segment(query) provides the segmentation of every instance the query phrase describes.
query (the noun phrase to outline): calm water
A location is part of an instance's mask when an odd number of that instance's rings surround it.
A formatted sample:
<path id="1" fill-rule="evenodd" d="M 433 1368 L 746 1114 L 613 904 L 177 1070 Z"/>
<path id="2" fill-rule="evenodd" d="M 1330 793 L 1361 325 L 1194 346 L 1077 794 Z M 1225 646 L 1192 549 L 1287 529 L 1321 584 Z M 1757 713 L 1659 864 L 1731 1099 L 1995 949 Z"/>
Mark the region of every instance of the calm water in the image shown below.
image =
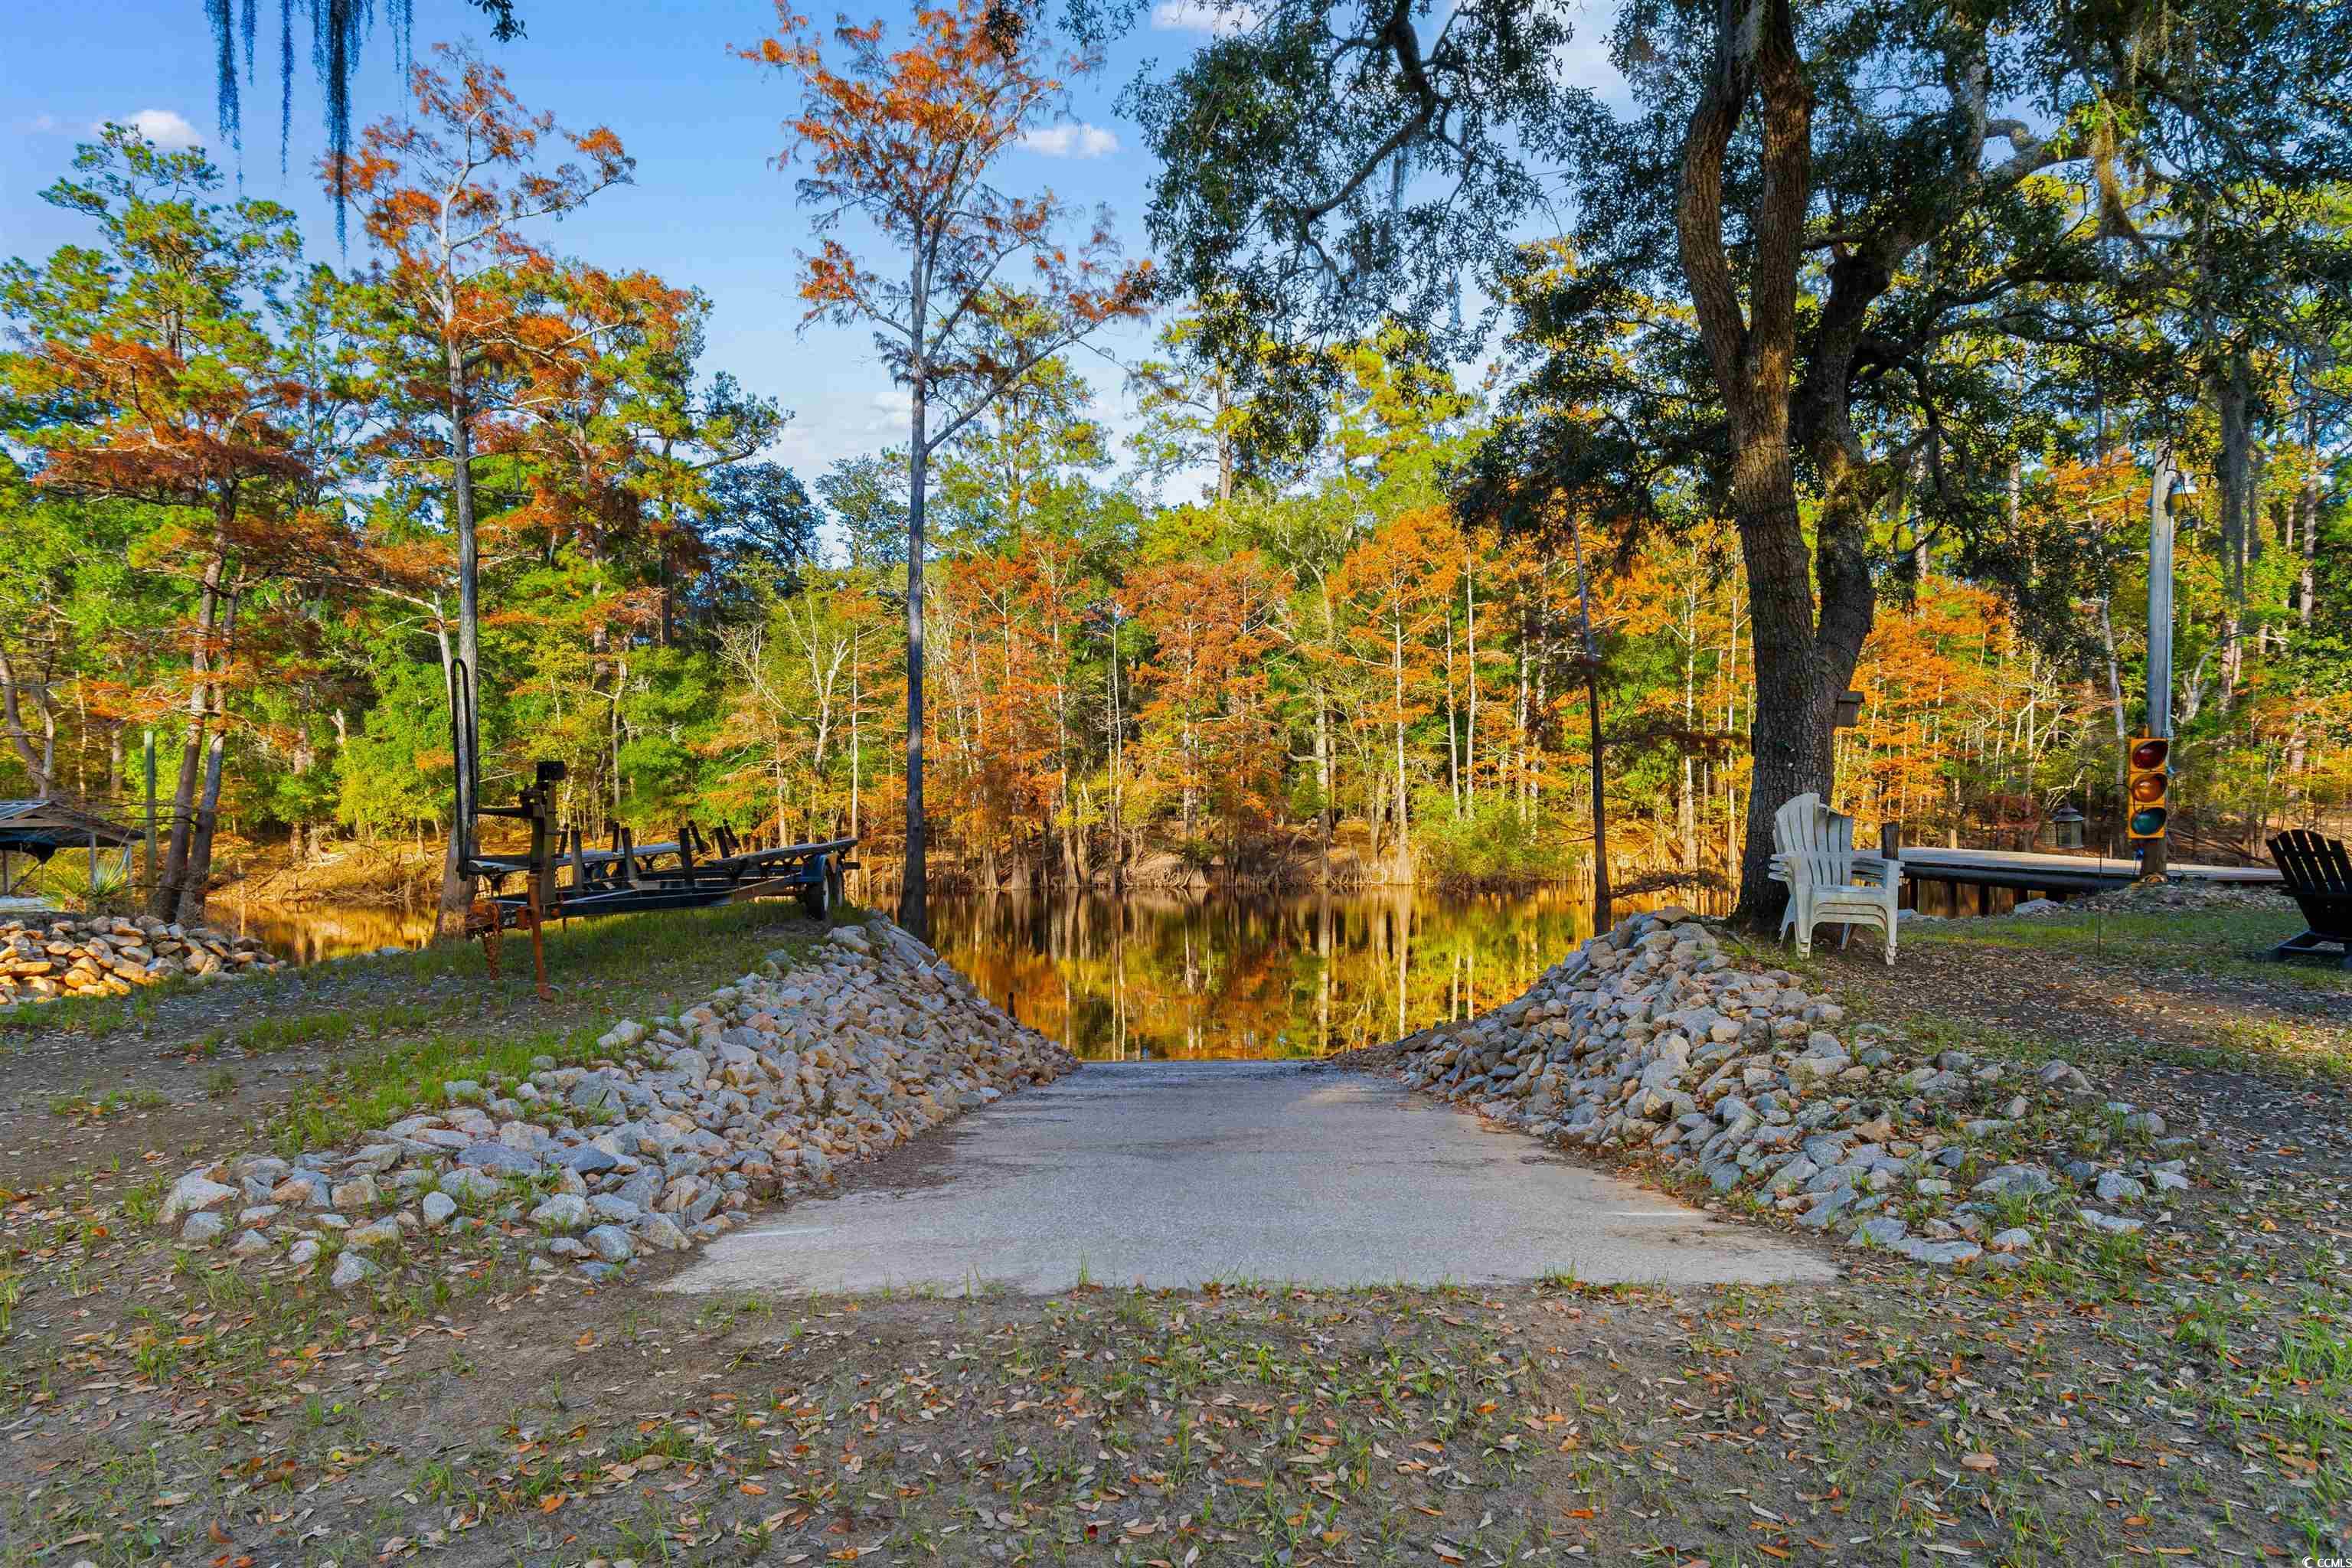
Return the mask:
<path id="1" fill-rule="evenodd" d="M 1444 894 L 1401 889 L 1328 896 L 1034 896 L 934 900 L 936 945 L 993 999 L 1084 1058 L 1107 1059 L 1308 1057 L 1379 1042 L 1449 1017 L 1466 1016 L 1513 997 L 1590 932 L 1590 906 L 1566 888 L 1517 895 Z"/>
<path id="2" fill-rule="evenodd" d="M 205 913 L 209 924 L 235 935 L 249 935 L 261 940 L 274 953 L 301 964 L 367 952 L 388 946 L 418 947 L 431 936 L 433 917 L 430 908 L 410 910 L 366 906 L 311 905 L 290 910 L 267 910 L 258 905 L 243 906 L 232 896 L 213 898 Z"/>
<path id="3" fill-rule="evenodd" d="M 1467 1016 L 1515 996 L 1591 931 L 1583 893 L 1565 888 L 1517 894 L 1458 894 L 1392 889 L 1329 896 L 934 896 L 936 945 L 993 1000 L 1086 1058 L 1108 1059 L 1307 1057 L 1380 1042 L 1451 1016 Z M 430 912 L 328 906 L 292 911 L 238 910 L 233 900 L 215 901 L 211 917 L 221 929 L 254 935 L 299 963 L 422 942 L 430 934 Z"/>

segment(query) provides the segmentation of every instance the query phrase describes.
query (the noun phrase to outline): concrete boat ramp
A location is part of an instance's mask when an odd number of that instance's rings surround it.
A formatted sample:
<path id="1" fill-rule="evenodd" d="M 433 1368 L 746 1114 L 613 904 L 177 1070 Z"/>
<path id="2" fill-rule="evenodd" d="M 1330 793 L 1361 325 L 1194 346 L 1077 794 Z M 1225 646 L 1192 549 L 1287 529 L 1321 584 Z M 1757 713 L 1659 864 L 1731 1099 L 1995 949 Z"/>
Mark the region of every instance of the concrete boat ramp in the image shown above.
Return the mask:
<path id="1" fill-rule="evenodd" d="M 1213 1281 L 1286 1282 L 1323 1286 L 1491 1284 L 1566 1274 L 1590 1283 L 1785 1283 L 1832 1279 L 1835 1271 L 1820 1251 L 1700 1212 L 1382 1078 L 1281 1062 L 1094 1063 L 1048 1086 L 1025 1089 L 846 1175 L 838 1199 L 802 1202 L 717 1241 L 666 1288 L 682 1291 L 863 1292 L 887 1288 L 1052 1293 L 1082 1284 L 1190 1289 Z"/>

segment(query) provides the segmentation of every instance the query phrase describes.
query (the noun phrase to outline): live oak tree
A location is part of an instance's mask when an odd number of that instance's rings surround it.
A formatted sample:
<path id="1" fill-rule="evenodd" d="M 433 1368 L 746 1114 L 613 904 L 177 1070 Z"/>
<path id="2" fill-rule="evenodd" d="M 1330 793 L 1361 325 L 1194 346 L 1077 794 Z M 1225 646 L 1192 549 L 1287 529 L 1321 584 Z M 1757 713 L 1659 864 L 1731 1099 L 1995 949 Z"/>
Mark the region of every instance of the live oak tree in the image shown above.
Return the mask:
<path id="1" fill-rule="evenodd" d="M 1433 292 L 1430 331 L 1283 341 L 1263 320 L 1236 341 L 1262 367 L 1213 389 L 1194 333 L 1154 354 L 1202 401 L 1153 430 L 1211 461 L 1213 407 L 1315 416 L 1303 449 L 1242 434 L 1230 499 L 1143 501 L 1106 473 L 1074 380 L 1034 381 L 932 457 L 927 489 L 929 819 L 974 879 L 1137 882 L 1216 858 L 1239 874 L 1303 872 L 1318 845 L 1338 879 L 1392 862 L 1401 773 L 1419 878 L 1571 877 L 1586 859 L 1589 705 L 1573 544 L 1481 525 L 1470 502 L 1581 518 L 1607 724 L 1609 832 L 1623 889 L 1713 888 L 1738 862 L 1753 709 L 1752 603 L 1725 511 L 1726 422 L 1671 244 L 1639 275 L 1598 227 L 1534 248 L 1500 289 L 1523 374 L 1507 399 L 1466 401 L 1424 351 L 1451 334 L 1449 290 Z M 1835 747 L 1840 803 L 1967 840 L 2074 800 L 2106 826 L 2115 740 L 2142 687 L 2147 436 L 2161 432 L 2206 483 L 2180 508 L 2176 631 L 2180 822 L 2252 854 L 2282 822 L 2320 822 L 2352 800 L 2352 535 L 2345 501 L 2351 351 L 2321 253 L 2347 232 L 2341 192 L 2118 155 L 2105 184 L 2063 165 L 2030 187 L 2076 266 L 2016 273 L 2012 230 L 1973 226 L 1920 253 L 1877 310 L 1886 343 L 1935 320 L 1925 307 L 2001 284 L 1906 360 L 1867 359 L 1853 405 L 1872 462 L 1895 454 L 1897 486 L 1872 510 L 1868 559 L 1881 595 L 1852 681 L 1869 700 Z M 745 458 L 757 396 L 698 370 L 699 303 L 652 279 L 553 256 L 483 282 L 488 338 L 476 384 L 485 733 L 492 755 L 564 758 L 563 820 L 596 836 L 616 818 L 656 837 L 687 815 L 752 836 L 865 827 L 877 868 L 897 855 L 908 458 L 903 446 L 845 461 L 813 486 L 847 537 L 847 572 L 814 563 L 814 506 L 787 471 Z M 0 795 L 135 791 L 140 726 L 176 752 L 191 687 L 204 689 L 195 803 L 218 820 L 222 857 L 264 877 L 294 839 L 430 843 L 447 813 L 446 648 L 454 640 L 450 464 L 437 337 L 404 327 L 383 265 L 348 279 L 280 257 L 285 282 L 246 295 L 254 340 L 209 376 L 281 384 L 284 402 L 229 444 L 295 468 L 238 481 L 239 521 L 205 670 L 192 668 L 212 514 L 184 500 L 33 481 L 65 445 L 113 442 L 131 427 L 25 370 L 49 342 L 85 343 L 88 311 L 45 333 L 16 315 L 0 434 Z M 2227 442 L 2215 376 L 2241 350 L 2251 376 Z M 87 299 L 156 289 L 139 262 L 113 261 Z M 2229 444 L 2243 450 L 2242 510 L 2230 524 L 2219 473 Z M 2243 580 L 2239 679 L 2223 696 L 2235 576 Z M 33 258 L 12 279 L 83 278 L 69 258 Z M 44 891 L 78 892 L 81 876 L 51 864 Z M 1279 374 L 1304 368 L 1305 398 L 1282 402 Z M 226 736 L 217 801 L 204 764 Z M 1802 517 L 1822 504 L 1801 460 Z M 1832 249 L 1803 285 L 1817 304 Z"/>
<path id="2" fill-rule="evenodd" d="M 2000 407 L 1973 341 L 2090 332 L 2069 302 L 2113 278 L 2135 174 L 2258 177 L 2301 189 L 2341 177 L 2347 165 L 2339 84 L 2352 47 L 2340 8 L 2207 4 L 2085 9 L 2013 0 L 1959 13 L 1919 0 L 1634 0 L 1621 12 L 1611 50 L 1635 101 L 1621 114 L 1565 76 L 1566 5 L 1475 0 L 1435 16 L 1403 0 L 1277 0 L 1221 7 L 1232 28 L 1167 80 L 1139 82 L 1130 98 L 1164 163 L 1150 223 L 1178 282 L 1227 305 L 1218 329 L 1314 342 L 1397 321 L 1468 351 L 1490 318 L 1457 307 L 1466 268 L 1497 280 L 1542 219 L 1550 175 L 1571 193 L 1574 273 L 1538 309 L 1543 330 L 1568 355 L 1519 441 L 1495 445 L 1487 481 L 1528 492 L 1522 521 L 1566 489 L 1644 507 L 1654 488 L 1693 476 L 1738 526 L 1750 594 L 1758 686 L 1741 913 L 1766 918 L 1780 894 L 1767 878 L 1772 816 L 1790 795 L 1832 786 L 1833 710 L 1871 627 L 1887 558 L 1879 535 L 1892 503 L 1907 494 L 1980 559 L 1997 560 L 2001 474 L 1988 473 L 1969 412 Z M 1653 374 L 1629 387 L 1621 352 L 1629 336 Z"/>
<path id="3" fill-rule="evenodd" d="M 1145 312 L 1152 283 L 1149 263 L 1121 264 L 1104 213 L 1076 246 L 1056 237 L 1070 211 L 1049 192 L 1024 198 L 993 184 L 998 162 L 1024 135 L 1065 111 L 1067 77 L 1090 67 L 1084 57 L 1053 58 L 1049 41 L 1016 11 L 961 1 L 919 12 L 904 46 L 887 47 L 885 24 L 838 24 L 830 37 L 782 3 L 777 34 L 741 54 L 788 77 L 801 97 L 778 163 L 806 165 L 796 190 L 823 244 L 803 258 L 801 289 L 810 318 L 872 325 L 878 352 L 910 397 L 908 456 L 906 845 L 898 920 L 919 935 L 928 933 L 923 752 L 925 520 L 931 458 L 1031 371 L 1108 321 Z M 861 258 L 838 233 L 856 216 L 890 249 L 890 259 Z"/>

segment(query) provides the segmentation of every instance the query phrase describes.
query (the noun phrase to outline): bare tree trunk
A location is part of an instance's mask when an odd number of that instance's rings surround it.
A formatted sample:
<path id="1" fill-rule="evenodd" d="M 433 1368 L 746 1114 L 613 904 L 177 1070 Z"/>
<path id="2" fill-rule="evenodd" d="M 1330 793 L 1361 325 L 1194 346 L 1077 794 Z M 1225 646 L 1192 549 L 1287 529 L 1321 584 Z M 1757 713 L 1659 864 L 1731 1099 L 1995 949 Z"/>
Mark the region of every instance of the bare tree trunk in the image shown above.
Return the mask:
<path id="1" fill-rule="evenodd" d="M 2297 588 L 2296 616 L 2299 629 L 2307 635 L 2315 612 L 2315 573 L 2316 542 L 2321 514 L 2321 489 L 2316 450 L 2311 452 L 2306 477 L 2296 499 L 2297 525 L 2301 558 Z"/>
<path id="2" fill-rule="evenodd" d="M 1447 767 L 1450 795 L 1454 820 L 1459 821 L 1463 811 L 1461 755 L 1454 666 L 1454 629 L 1449 616 L 1446 627 L 1445 654 L 1445 702 L 1448 740 Z"/>
<path id="3" fill-rule="evenodd" d="M 910 425 L 907 615 L 908 710 L 905 847 L 898 922 L 919 940 L 929 940 L 926 826 L 924 820 L 923 764 L 924 669 L 923 601 L 928 452 L 926 447 L 927 388 L 919 360 L 921 344 L 918 343 L 918 368 L 913 381 Z"/>
<path id="4" fill-rule="evenodd" d="M 1581 551 L 1580 524 L 1571 513 L 1570 534 L 1579 578 L 1579 605 L 1589 725 L 1593 830 L 1594 929 L 1597 935 L 1613 925 L 1612 871 L 1609 859 L 1605 793 L 1605 746 L 1601 710 L 1598 651 L 1591 616 L 1589 578 Z"/>
<path id="5" fill-rule="evenodd" d="M 2220 678 L 2220 702 L 2225 711 L 2231 706 L 2242 676 L 2243 625 L 2246 599 L 2246 564 L 2251 518 L 2252 374 L 2248 354 L 2242 349 L 2231 352 L 2225 368 L 2216 379 L 2216 399 L 2221 437 L 2221 525 L 2225 594 Z"/>
<path id="6" fill-rule="evenodd" d="M 226 522 L 216 530 L 212 554 L 202 578 L 194 644 L 191 653 L 192 680 L 187 710 L 188 728 L 173 797 L 172 824 L 164 864 L 151 894 L 150 914 L 167 921 L 176 919 L 188 870 L 190 845 L 195 813 L 199 771 L 206 723 L 208 684 L 215 631 L 220 606 L 221 576 L 225 568 Z"/>
<path id="7" fill-rule="evenodd" d="M 478 564 L 470 424 L 471 410 L 464 356 L 455 337 L 445 337 L 445 366 L 449 378 L 448 395 L 452 473 L 452 511 L 457 548 L 458 617 L 457 658 L 463 663 L 467 710 L 479 722 Z M 453 813 L 451 848 L 446 856 L 436 925 L 436 934 L 462 934 L 465 916 L 474 899 L 474 880 L 463 874 L 459 847 L 473 826 Z M 471 779 L 478 771 L 478 760 L 470 753 L 475 738 L 460 734 L 453 763 L 459 780 Z M 448 656 L 445 631 L 442 636 L 446 674 Z"/>
<path id="8" fill-rule="evenodd" d="M 226 726 L 226 689 L 221 679 L 234 638 L 243 574 L 241 571 L 226 586 L 219 618 L 219 647 L 212 661 L 209 702 L 215 730 L 205 774 L 205 794 L 196 816 L 196 827 L 181 895 L 182 920 L 200 919 L 209 881 L 220 782 L 221 759 Z"/>
<path id="9" fill-rule="evenodd" d="M 185 925 L 199 922 L 204 917 L 221 784 L 225 736 L 215 731 L 211 737 L 205 763 L 203 795 L 196 811 L 193 847 L 188 861 L 188 869 L 173 918 Z"/>
<path id="10" fill-rule="evenodd" d="M 2128 736 L 2128 721 L 2112 622 L 2110 595 L 2103 595 L 2099 604 L 2099 621 L 2113 731 L 2113 781 L 2121 815 L 2129 815 L 2125 794 L 2128 781 L 2125 743 Z"/>
<path id="11" fill-rule="evenodd" d="M 5 646 L 0 647 L 0 721 L 5 721 L 10 743 L 28 773 L 35 795 L 45 798 L 52 794 L 54 784 L 50 770 L 52 757 L 45 749 L 37 752 L 22 714 L 22 697 L 30 681 L 23 681 Z M 47 680 L 41 682 L 37 695 L 45 715 L 50 705 Z"/>
<path id="12" fill-rule="evenodd" d="M 433 941 L 462 935 L 466 913 L 471 902 L 470 885 L 461 874 L 461 848 L 467 825 L 457 819 L 454 808 L 451 827 L 446 839 L 440 886 L 436 902 Z M 438 614 L 436 595 L 435 634 L 443 672 L 445 691 L 452 688 L 454 658 L 446 624 Z M 340 741 L 345 738 L 340 711 L 337 716 Z M 462 757 L 456 759 L 457 765 L 465 763 Z"/>
<path id="13" fill-rule="evenodd" d="M 1123 723 L 1120 704 L 1118 630 L 1121 619 L 1114 604 L 1109 643 L 1108 680 L 1107 695 L 1110 748 L 1111 797 L 1109 807 L 1109 845 L 1111 879 L 1114 888 L 1124 888 L 1128 855 L 1124 837 L 1124 764 Z"/>
<path id="14" fill-rule="evenodd" d="M 1319 679 L 1313 684 L 1314 717 L 1314 752 L 1318 791 L 1317 819 L 1318 858 L 1318 886 L 1328 890 L 1330 883 L 1330 849 L 1334 803 L 1333 796 L 1328 696 Z"/>
<path id="15" fill-rule="evenodd" d="M 1684 143 L 1675 211 L 1679 256 L 1712 374 L 1728 413 L 1733 448 L 1728 496 L 1748 578 L 1757 679 L 1751 733 L 1754 763 L 1738 916 L 1752 925 L 1770 926 L 1786 894 L 1769 877 L 1773 818 L 1781 804 L 1801 793 L 1831 794 L 1834 701 L 1851 672 L 1875 604 L 1865 557 L 1858 446 L 1843 402 L 1844 375 L 1873 284 L 1888 270 L 1882 256 L 1840 257 L 1833 269 L 1831 319 L 1818 333 L 1833 353 L 1804 366 L 1805 385 L 1796 387 L 1797 280 L 1805 252 L 1812 96 L 1797 55 L 1790 0 L 1752 0 L 1718 11 L 1714 76 L 1695 105 Z M 1748 221 L 1746 306 L 1725 242 L 1723 163 L 1751 94 L 1759 100 L 1760 177 Z M 1825 495 L 1811 560 L 1796 499 L 1790 442 L 1794 393 L 1803 392 L 1809 449 Z M 1816 626 L 1813 579 L 1817 562 L 1822 581 L 1821 623 Z"/>
<path id="16" fill-rule="evenodd" d="M 1476 635 L 1475 555 L 1465 542 L 1465 637 L 1467 659 L 1467 712 L 1463 769 L 1465 802 L 1475 814 L 1479 684 Z"/>
<path id="17" fill-rule="evenodd" d="M 2321 489 L 2317 454 L 2315 448 L 2307 453 L 2305 475 L 2289 512 L 2293 546 L 2299 553 L 2299 574 L 2292 594 L 2299 639 L 2307 641 L 2315 601 L 2315 544 L 2320 515 Z M 2305 724 L 2298 720 L 2290 733 L 2284 766 L 2290 792 L 2306 766 L 2308 748 Z"/>
<path id="18" fill-rule="evenodd" d="M 1409 819 L 1405 742 L 1403 665 L 1402 652 L 1402 610 L 1392 624 L 1392 666 L 1397 718 L 1394 730 L 1396 781 L 1395 802 L 1396 822 L 1396 864 L 1405 881 L 1412 880 L 1412 864 L 1409 836 Z"/>

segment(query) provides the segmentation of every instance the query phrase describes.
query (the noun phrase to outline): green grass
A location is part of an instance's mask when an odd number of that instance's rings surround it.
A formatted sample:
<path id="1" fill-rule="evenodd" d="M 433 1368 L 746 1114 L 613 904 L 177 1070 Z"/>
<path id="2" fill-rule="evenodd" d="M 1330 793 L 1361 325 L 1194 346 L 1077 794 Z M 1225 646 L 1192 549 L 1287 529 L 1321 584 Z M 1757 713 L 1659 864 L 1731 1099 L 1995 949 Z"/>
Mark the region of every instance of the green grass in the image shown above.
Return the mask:
<path id="1" fill-rule="evenodd" d="M 270 1017 L 247 1026 L 240 1037 L 341 1044 L 365 1030 L 392 1043 L 342 1053 L 333 1074 L 307 1082 L 264 1125 L 267 1139 L 282 1155 L 335 1144 L 443 1102 L 443 1084 L 453 1078 L 492 1083 L 527 1077 L 535 1057 L 569 1066 L 589 1062 L 601 1035 L 623 1016 L 646 1016 L 698 1001 L 714 986 L 751 970 L 779 947 L 798 956 L 807 948 L 806 931 L 780 929 L 784 909 L 772 904 L 622 917 L 548 934 L 548 963 L 558 1000 L 550 1007 L 533 998 L 527 944 L 509 942 L 503 975 L 494 984 L 478 968 L 468 986 L 428 1007 L 412 1004 Z M 470 946 L 352 962 L 381 964 L 422 977 L 483 960 Z M 427 1018 L 443 1026 L 420 1037 L 402 1037 L 407 1026 Z M 485 992 L 498 1005 L 488 1020 L 464 1016 L 481 1010 Z"/>
<path id="2" fill-rule="evenodd" d="M 439 1035 L 347 1058 L 331 1078 L 299 1088 L 292 1100 L 268 1120 L 268 1142 L 279 1154 L 289 1157 L 307 1149 L 335 1147 L 421 1110 L 438 1109 L 444 1102 L 442 1084 L 452 1078 L 493 1082 L 528 1076 L 534 1057 L 547 1056 L 561 1065 L 578 1065 L 591 1058 L 600 1029 L 592 1024 L 566 1031 L 549 1028 L 491 1042 L 458 1033 Z"/>
<path id="3" fill-rule="evenodd" d="M 162 999 L 198 989 L 198 982 L 182 976 L 122 995 L 71 995 L 43 1003 L 22 1002 L 0 1014 L 0 1049 L 16 1037 L 52 1032 L 101 1038 L 154 1017 Z"/>
<path id="4" fill-rule="evenodd" d="M 95 1118 L 133 1110 L 150 1110 L 160 1109 L 167 1103 L 165 1096 L 152 1088 L 134 1090 L 83 1091 L 75 1094 L 53 1097 L 49 1102 L 49 1110 L 56 1116 L 75 1118 Z"/>
<path id="5" fill-rule="evenodd" d="M 200 1056 L 230 1048 L 260 1054 L 307 1046 L 336 1047 L 364 1034 L 387 1036 L 455 1019 L 489 1005 L 535 1005 L 529 940 L 509 932 L 499 980 L 490 981 L 479 942 L 457 941 L 399 954 L 368 955 L 226 982 L 247 1023 L 211 1030 L 189 1046 Z M 709 985 L 752 965 L 785 934 L 778 928 L 798 918 L 794 905 L 772 900 L 713 909 L 643 914 L 550 928 L 545 938 L 550 978 L 560 1002 L 661 991 L 666 982 Z M 100 1039 L 123 1029 L 167 1026 L 171 1004 L 201 987 L 183 977 L 119 996 L 73 996 L 0 1012 L 0 1042 L 37 1033 Z M 400 994 L 396 1001 L 372 1000 L 386 992 Z"/>
<path id="6" fill-rule="evenodd" d="M 1958 921 L 1929 926 L 1906 925 L 1904 944 L 1979 946 L 2052 952 L 2076 959 L 2189 971 L 2314 991 L 2352 992 L 2352 973 L 2315 964 L 2269 963 L 2261 956 L 2304 928 L 2300 915 L 2291 910 L 2223 909 L 2197 911 L 2139 913 L 2079 912 Z"/>
<path id="7" fill-rule="evenodd" d="M 1746 952 L 1751 960 L 1787 969 L 1810 989 L 1834 993 L 1854 1021 L 1876 1021 L 1903 1029 L 1915 1055 L 1958 1048 L 1993 1058 L 2035 1065 L 2059 1056 L 2080 1065 L 2103 1061 L 2131 1065 L 2155 1061 L 2191 1068 L 2352 1084 L 2352 1034 L 2311 997 L 2352 996 L 2352 976 L 2338 969 L 2270 963 L 2254 957 L 2303 928 L 2294 911 L 2226 909 L 2094 916 L 2084 913 L 1957 921 L 1906 930 L 1905 946 L 1984 953 L 1987 962 L 2018 967 L 2053 960 L 2049 973 L 2117 998 L 2133 992 L 2160 1003 L 2168 990 L 2198 1002 L 2227 1005 L 2242 1001 L 2236 1015 L 2203 1018 L 2197 1041 L 2155 1038 L 2126 1026 L 2113 1031 L 2114 1037 L 2058 1039 L 1976 1018 L 1949 1016 L 1905 1005 L 1900 984 L 1885 990 L 1853 984 L 1851 974 L 1818 956 L 1808 962 L 1761 945 Z M 2265 1008 L 2259 993 L 2267 993 L 2286 1014 Z"/>

